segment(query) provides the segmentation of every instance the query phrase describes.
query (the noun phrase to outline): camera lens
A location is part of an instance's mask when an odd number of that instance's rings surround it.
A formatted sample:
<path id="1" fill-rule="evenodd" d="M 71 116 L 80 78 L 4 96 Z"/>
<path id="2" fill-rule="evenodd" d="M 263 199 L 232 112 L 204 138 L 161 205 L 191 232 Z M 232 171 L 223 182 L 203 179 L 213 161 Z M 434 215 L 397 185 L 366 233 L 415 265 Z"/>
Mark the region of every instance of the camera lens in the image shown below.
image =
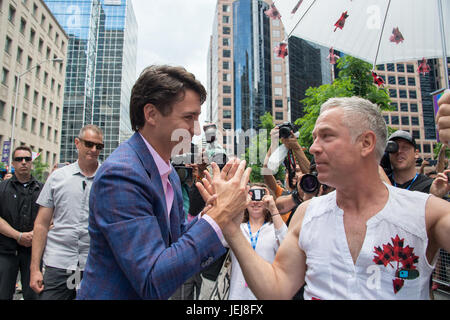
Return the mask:
<path id="1" fill-rule="evenodd" d="M 285 127 L 280 127 L 279 132 L 279 136 L 282 138 L 286 138 L 290 137 L 291 133 L 291 130 L 289 128 Z"/>
<path id="2" fill-rule="evenodd" d="M 306 174 L 301 178 L 300 182 L 300 186 L 303 191 L 307 193 L 313 193 L 317 191 L 320 185 L 320 184 L 316 176 L 311 174 Z"/>

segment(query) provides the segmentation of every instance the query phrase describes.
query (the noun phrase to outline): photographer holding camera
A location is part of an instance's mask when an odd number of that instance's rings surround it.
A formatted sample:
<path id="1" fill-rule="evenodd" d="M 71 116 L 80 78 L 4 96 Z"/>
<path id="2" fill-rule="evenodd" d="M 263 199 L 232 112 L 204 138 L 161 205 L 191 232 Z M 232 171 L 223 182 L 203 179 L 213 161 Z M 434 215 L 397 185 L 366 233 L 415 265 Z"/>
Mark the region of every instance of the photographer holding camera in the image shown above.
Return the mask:
<path id="1" fill-rule="evenodd" d="M 266 261 L 272 263 L 275 257 L 277 251 L 281 243 L 284 239 L 288 231 L 287 227 L 281 218 L 277 208 L 273 197 L 265 184 L 257 183 L 250 184 L 249 196 L 251 200 L 244 212 L 243 220 L 240 226 L 242 232 L 251 244 L 255 252 Z M 239 263 L 231 251 L 231 259 L 232 263 L 231 270 L 229 300 L 256 300 L 256 298 L 246 283 L 243 275 Z"/>
<path id="2" fill-rule="evenodd" d="M 262 173 L 265 183 L 277 198 L 285 194 L 296 190 L 297 183 L 302 174 L 309 171 L 309 161 L 303 151 L 294 134 L 295 129 L 292 124 L 287 122 L 277 126 L 271 130 L 271 145 L 267 153 L 264 161 Z M 280 139 L 284 146 L 288 151 L 287 157 L 284 160 L 286 167 L 286 177 L 285 188 L 284 188 L 277 184 L 275 177 L 273 175 L 273 171 L 268 174 L 268 163 L 274 151 L 280 148 L 278 142 Z M 282 218 L 286 222 L 289 217 L 289 210 L 283 212 Z"/>
<path id="3" fill-rule="evenodd" d="M 398 130 L 389 137 L 388 141 L 392 141 L 396 143 L 397 147 L 397 150 L 393 149 L 389 154 L 389 158 L 392 170 L 392 173 L 388 176 L 393 186 L 412 191 L 418 191 L 426 193 L 430 193 L 430 188 L 433 180 L 425 175 L 418 173 L 416 169 L 416 159 L 418 159 L 418 152 L 415 140 L 410 133 L 402 130 Z"/>

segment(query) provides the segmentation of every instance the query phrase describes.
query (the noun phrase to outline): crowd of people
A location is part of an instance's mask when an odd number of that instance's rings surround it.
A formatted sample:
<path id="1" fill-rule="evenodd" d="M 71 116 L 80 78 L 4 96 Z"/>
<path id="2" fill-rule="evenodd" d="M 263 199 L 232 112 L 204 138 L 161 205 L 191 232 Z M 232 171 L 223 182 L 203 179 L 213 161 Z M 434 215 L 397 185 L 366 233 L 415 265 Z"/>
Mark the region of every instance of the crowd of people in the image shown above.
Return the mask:
<path id="1" fill-rule="evenodd" d="M 261 166 L 264 183 L 250 181 L 251 169 L 246 162 L 224 152 L 205 150 L 197 163 L 185 160 L 174 165 L 173 151 L 180 141 L 172 139 L 174 130 L 186 130 L 190 137 L 200 134 L 198 119 L 207 91 L 194 76 L 181 67 L 151 66 L 143 71 L 131 92 L 130 115 L 134 135 L 120 146 L 100 165 L 97 158 L 104 147 L 102 130 L 93 124 L 83 127 L 74 141 L 79 155 L 76 163 L 56 165 L 44 185 L 31 175 L 32 153 L 28 146 L 17 147 L 12 154 L 14 174 L 0 184 L 0 299 L 13 299 L 19 271 L 23 299 L 59 300 L 82 299 L 231 299 L 429 299 L 432 275 L 440 249 L 450 251 L 450 170 L 444 155 L 450 136 L 450 92 L 445 93 L 440 102 L 438 120 L 440 139 L 444 142 L 435 171 L 425 174 L 425 164 L 417 169 L 418 150 L 415 139 L 407 132 L 399 130 L 388 137 L 386 125 L 378 107 L 367 100 L 356 97 L 330 99 L 322 107 L 313 132 L 313 145 L 308 149 L 313 158 L 308 158 L 293 131 L 281 137 L 279 125 L 271 131 L 271 146 Z M 288 151 L 285 181 L 279 181 L 268 165 L 271 156 L 279 146 L 279 140 Z"/>

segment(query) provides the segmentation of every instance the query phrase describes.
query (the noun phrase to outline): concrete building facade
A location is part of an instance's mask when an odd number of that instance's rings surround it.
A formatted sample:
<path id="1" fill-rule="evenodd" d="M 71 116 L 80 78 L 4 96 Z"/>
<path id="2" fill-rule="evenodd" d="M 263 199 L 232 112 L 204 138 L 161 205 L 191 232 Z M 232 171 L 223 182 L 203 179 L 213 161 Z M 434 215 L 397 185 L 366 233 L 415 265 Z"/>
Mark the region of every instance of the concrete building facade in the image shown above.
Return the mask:
<path id="1" fill-rule="evenodd" d="M 0 146 L 11 139 L 12 124 L 14 127 L 14 144 L 11 148 L 21 145 L 30 146 L 33 151 L 40 153 L 41 161 L 47 163 L 50 167 L 59 162 L 62 114 L 68 37 L 42 0 L 0 0 Z M 18 89 L 17 110 L 13 104 Z M 15 123 L 13 124 L 13 112 L 16 111 Z M 62 59 L 63 63 L 52 61 L 56 59 Z M 16 84 L 21 74 L 19 85 Z"/>

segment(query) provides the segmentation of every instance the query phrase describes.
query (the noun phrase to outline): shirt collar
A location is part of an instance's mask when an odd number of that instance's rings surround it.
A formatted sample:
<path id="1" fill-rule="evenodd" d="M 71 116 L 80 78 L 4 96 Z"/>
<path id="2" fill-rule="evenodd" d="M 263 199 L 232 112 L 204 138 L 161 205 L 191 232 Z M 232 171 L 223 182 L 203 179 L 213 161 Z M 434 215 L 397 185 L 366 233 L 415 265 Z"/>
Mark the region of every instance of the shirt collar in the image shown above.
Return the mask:
<path id="1" fill-rule="evenodd" d="M 158 153 L 148 142 L 142 135 L 143 134 L 139 133 L 145 143 L 153 158 L 155 162 L 158 169 L 158 171 L 161 177 L 166 177 L 171 173 L 172 169 L 170 162 L 165 162 Z"/>

